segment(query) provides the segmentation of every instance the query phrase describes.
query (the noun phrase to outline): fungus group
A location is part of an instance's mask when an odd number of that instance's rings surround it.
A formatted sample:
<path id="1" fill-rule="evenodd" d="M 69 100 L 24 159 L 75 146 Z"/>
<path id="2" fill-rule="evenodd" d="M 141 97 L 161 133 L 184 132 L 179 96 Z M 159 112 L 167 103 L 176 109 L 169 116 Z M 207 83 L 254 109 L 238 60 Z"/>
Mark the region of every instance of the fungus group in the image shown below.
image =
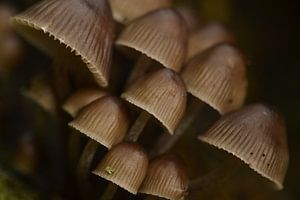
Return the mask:
<path id="1" fill-rule="evenodd" d="M 285 125 L 281 117 L 274 109 L 262 104 L 244 106 L 247 90 L 247 60 L 235 43 L 234 35 L 222 24 L 206 22 L 187 7 L 173 7 L 171 0 L 42 0 L 31 8 L 11 19 L 13 27 L 26 39 L 53 59 L 53 69 L 47 76 L 47 81 L 35 81 L 33 87 L 27 91 L 26 95 L 35 100 L 48 111 L 60 115 L 62 109 L 70 115 L 68 126 L 78 131 L 69 133 L 76 134 L 89 139 L 75 168 L 79 171 L 77 180 L 90 181 L 79 176 L 96 175 L 110 183 L 102 198 L 107 200 L 112 199 L 118 186 L 133 194 L 143 193 L 173 200 L 184 199 L 188 194 L 190 177 L 182 159 L 172 153 L 171 149 L 199 116 L 201 109 L 207 105 L 219 113 L 220 119 L 208 130 L 198 136 L 200 140 L 224 150 L 239 158 L 264 177 L 275 183 L 282 190 L 289 159 Z M 113 63 L 113 54 L 116 50 L 125 56 L 130 55 L 131 63 L 135 63 L 128 74 L 127 83 L 123 83 L 122 91 L 116 92 L 110 88 L 110 82 Z M 153 149 L 146 149 L 139 139 L 145 131 L 147 123 L 159 127 L 150 131 L 160 131 L 158 139 L 154 133 L 149 142 Z M 96 167 L 92 165 L 99 145 L 105 146 L 105 155 L 100 158 Z"/>

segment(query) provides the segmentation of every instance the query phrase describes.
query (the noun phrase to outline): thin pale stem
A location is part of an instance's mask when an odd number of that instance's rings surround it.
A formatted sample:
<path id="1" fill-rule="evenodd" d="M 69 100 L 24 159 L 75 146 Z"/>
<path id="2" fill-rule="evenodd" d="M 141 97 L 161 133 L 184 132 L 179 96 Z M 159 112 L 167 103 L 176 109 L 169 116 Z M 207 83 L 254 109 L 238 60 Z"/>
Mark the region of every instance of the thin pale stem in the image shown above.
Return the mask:
<path id="1" fill-rule="evenodd" d="M 215 188 L 218 184 L 223 184 L 235 174 L 240 168 L 242 164 L 239 160 L 232 158 L 219 168 L 214 170 L 208 174 L 204 176 L 199 177 L 193 180 L 191 180 L 189 188 L 190 192 L 192 192 L 202 190 L 209 190 Z"/>
<path id="2" fill-rule="evenodd" d="M 100 200 L 112 200 L 114 196 L 117 191 L 118 187 L 117 185 L 111 182 L 110 182 L 103 193 L 100 198 Z"/>
<path id="3" fill-rule="evenodd" d="M 93 140 L 91 138 L 86 145 L 81 156 L 78 164 L 77 173 L 78 182 L 80 187 L 81 191 L 80 191 L 83 198 L 84 199 L 90 199 L 86 197 L 91 195 L 89 192 L 88 176 L 91 165 L 95 154 L 96 154 L 99 144 Z"/>
<path id="4" fill-rule="evenodd" d="M 140 55 L 131 72 L 128 79 L 127 80 L 126 86 L 128 86 L 137 79 L 141 76 L 146 73 L 146 72 L 149 68 L 151 64 L 152 60 L 148 57 L 146 55 L 142 54 L 143 55 Z"/>
<path id="5" fill-rule="evenodd" d="M 151 117 L 151 116 L 148 112 L 144 111 L 142 111 L 139 116 L 134 123 L 129 131 L 128 135 L 127 136 L 126 141 L 135 142 L 137 141 L 140 135 L 143 131 L 148 122 Z"/>
<path id="6" fill-rule="evenodd" d="M 169 133 L 163 133 L 156 142 L 150 152 L 150 157 L 155 157 L 155 156 L 163 154 L 170 150 L 190 127 L 195 120 L 198 115 L 203 107 L 204 107 L 204 103 L 198 102 L 197 100 L 193 99 L 191 103 L 189 105 L 186 113 L 184 117 L 174 133 L 174 135 L 170 135 Z"/>

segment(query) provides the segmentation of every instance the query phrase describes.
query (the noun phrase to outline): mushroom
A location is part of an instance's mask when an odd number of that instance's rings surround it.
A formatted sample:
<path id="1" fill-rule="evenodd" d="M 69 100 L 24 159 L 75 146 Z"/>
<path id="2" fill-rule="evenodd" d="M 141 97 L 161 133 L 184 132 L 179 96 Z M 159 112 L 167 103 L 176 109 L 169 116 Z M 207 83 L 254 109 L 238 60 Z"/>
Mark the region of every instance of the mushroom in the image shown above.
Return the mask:
<path id="1" fill-rule="evenodd" d="M 200 27 L 201 23 L 202 23 L 200 18 L 196 13 L 194 10 L 189 7 L 184 5 L 179 5 L 181 6 L 176 7 L 176 9 L 182 17 L 184 20 L 186 24 L 188 31 L 190 34 L 192 33 Z"/>
<path id="2" fill-rule="evenodd" d="M 181 160 L 177 156 L 173 155 L 164 155 L 157 158 L 150 162 L 148 169 L 147 174 L 139 191 L 141 193 L 153 195 L 172 200 L 183 200 L 187 194 L 188 186 L 188 179 L 185 168 Z"/>
<path id="3" fill-rule="evenodd" d="M 146 175 L 147 170 L 148 166 L 148 157 L 143 147 L 135 143 L 120 143 L 112 148 L 104 157 L 93 172 L 94 174 L 103 178 L 111 182 L 110 186 L 115 184 L 133 194 L 137 194 L 138 190 L 140 187 Z M 112 199 L 113 193 L 114 192 L 108 191 L 108 193 L 104 193 L 101 199 L 106 200 Z"/>
<path id="4" fill-rule="evenodd" d="M 255 171 L 275 184 L 278 189 L 283 189 L 283 183 L 287 170 L 289 161 L 289 157 L 287 140 L 285 123 L 280 115 L 270 107 L 260 104 L 254 104 L 256 105 L 251 105 L 237 111 L 228 114 L 224 116 L 205 133 L 199 136 L 200 140 L 232 154 L 240 159 L 247 164 Z"/>
<path id="5" fill-rule="evenodd" d="M 67 78 L 68 65 L 71 61 L 66 61 L 73 52 L 81 58 L 95 78 L 99 85 L 105 87 L 108 85 L 114 35 L 114 23 L 109 5 L 106 0 L 71 0 L 67 1 L 63 0 L 45 0 L 36 4 L 28 10 L 16 16 L 12 19 L 12 23 L 16 29 L 29 41 L 36 46 L 45 51 L 48 55 L 53 56 L 58 63 L 53 64 L 65 65 L 55 69 L 59 75 Z M 62 47 L 68 47 L 69 51 L 62 55 L 65 51 Z M 61 84 L 55 89 L 60 90 Z M 66 95 L 62 95 L 64 100 Z"/>
<path id="6" fill-rule="evenodd" d="M 109 2 L 111 6 L 114 19 L 120 23 L 125 24 L 129 22 L 146 14 L 159 9 L 169 7 L 171 6 L 172 0 L 142 0 L 144 1 L 136 0 L 109 0 Z"/>
<path id="7" fill-rule="evenodd" d="M 160 63 L 165 67 L 173 70 L 177 72 L 180 71 L 186 56 L 187 46 L 187 30 L 184 21 L 180 15 L 176 10 L 170 8 L 166 8 L 148 14 L 129 23 L 125 28 L 115 43 L 118 45 L 130 48 L 142 53 L 128 78 L 127 85 L 129 85 L 135 80 L 146 72 L 151 64 L 151 59 Z"/>
<path id="8" fill-rule="evenodd" d="M 235 47 L 228 44 L 221 44 L 197 55 L 187 64 L 182 73 L 182 77 L 186 85 L 188 91 L 194 97 L 188 107 L 185 115 L 174 135 L 171 137 L 167 134 L 162 135 L 155 145 L 150 155 L 153 156 L 166 152 L 172 147 L 191 125 L 204 105 L 198 102 L 198 99 L 215 109 L 221 114 L 223 114 L 239 108 L 243 105 L 247 90 L 246 62 L 240 51 Z"/>
<path id="9" fill-rule="evenodd" d="M 136 141 L 146 125 L 152 114 L 166 129 L 167 129 L 169 133 L 173 133 L 177 125 L 180 121 L 185 111 L 186 105 L 186 90 L 184 84 L 179 76 L 174 72 L 168 69 L 160 69 L 144 76 L 140 78 L 136 81 L 123 93 L 121 97 L 130 103 L 138 107 L 143 110 L 140 115 L 131 128 L 127 136 L 127 140 L 132 141 Z"/>

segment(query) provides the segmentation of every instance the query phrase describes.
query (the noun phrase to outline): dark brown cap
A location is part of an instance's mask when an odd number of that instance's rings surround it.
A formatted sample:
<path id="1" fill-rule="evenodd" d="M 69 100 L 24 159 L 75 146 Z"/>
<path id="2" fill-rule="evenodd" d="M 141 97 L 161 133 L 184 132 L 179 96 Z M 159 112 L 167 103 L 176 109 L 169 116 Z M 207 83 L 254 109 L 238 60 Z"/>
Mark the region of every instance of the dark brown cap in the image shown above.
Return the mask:
<path id="1" fill-rule="evenodd" d="M 180 159 L 173 155 L 165 155 L 160 157 L 159 157 L 152 161 L 149 166 L 146 177 L 139 191 L 139 192 L 153 195 L 168 199 L 175 200 L 182 200 L 187 195 L 188 185 L 188 179 L 184 165 Z"/>
<path id="2" fill-rule="evenodd" d="M 35 45 L 48 53 L 52 55 L 55 54 L 57 46 L 55 46 L 52 40 L 55 39 L 60 43 L 70 48 L 72 52 L 80 56 L 82 60 L 87 66 L 92 74 L 93 74 L 99 85 L 104 87 L 108 85 L 109 74 L 111 63 L 114 34 L 114 23 L 108 2 L 105 0 L 45 0 L 38 3 L 27 11 L 18 15 L 12 19 L 12 23 L 17 30 L 27 39 Z"/>
<path id="3" fill-rule="evenodd" d="M 227 114 L 223 117 L 204 134 L 199 136 L 199 139 L 228 152 L 239 158 L 264 177 L 274 182 L 279 189 L 283 189 L 283 182 L 288 168 L 289 158 L 286 130 L 285 124 L 280 116 L 272 109 L 264 105 L 256 104 L 244 108 L 235 112 Z"/>
<path id="4" fill-rule="evenodd" d="M 234 43 L 234 37 L 224 25 L 216 23 L 212 23 L 203 27 L 198 30 L 193 32 L 189 38 L 188 47 L 187 60 L 191 59 L 194 56 L 200 53 L 201 53 L 209 48 L 221 43 Z"/>
<path id="5" fill-rule="evenodd" d="M 233 46 L 226 44 L 220 44 L 194 57 L 187 65 L 182 74 L 183 80 L 184 80 L 188 91 L 194 96 L 208 104 L 222 114 L 236 109 L 242 106 L 247 92 L 246 60 L 239 50 Z"/>
<path id="6" fill-rule="evenodd" d="M 119 45 L 126 46 L 136 50 L 157 61 L 166 67 L 171 69 L 175 71 L 180 71 L 181 68 L 186 56 L 187 46 L 187 31 L 185 23 L 179 13 L 173 9 L 163 9 L 150 13 L 144 16 L 129 23 L 116 42 Z"/>
<path id="7" fill-rule="evenodd" d="M 92 88 L 83 88 L 85 89 L 81 89 L 76 92 L 70 97 L 67 99 L 63 106 L 63 110 L 67 112 L 68 114 L 74 118 L 75 118 L 78 112 L 84 107 L 96 100 L 108 95 L 109 94 L 105 91 L 100 89 Z"/>
<path id="8" fill-rule="evenodd" d="M 123 188 L 129 192 L 137 195 L 138 190 L 144 179 L 147 171 L 148 165 L 148 157 L 143 147 L 137 144 L 133 143 L 121 143 L 121 144 L 114 146 L 105 156 L 93 172 L 94 174 L 112 182 L 117 185 Z"/>
<path id="9" fill-rule="evenodd" d="M 186 107 L 187 96 L 185 87 L 180 77 L 174 72 L 170 70 L 166 69 L 160 69 L 144 76 L 140 78 L 135 82 L 122 94 L 122 98 L 136 106 L 148 112 L 161 122 L 172 135 L 173 133 L 184 114 Z"/>
<path id="10" fill-rule="evenodd" d="M 127 110 L 125 106 L 120 99 L 113 97 L 104 97 L 93 102 L 87 106 L 82 109 L 77 116 L 69 125 L 74 128 L 108 148 L 110 148 L 115 144 L 121 142 L 124 138 L 128 130 L 130 122 L 129 121 L 129 116 Z"/>
<path id="11" fill-rule="evenodd" d="M 172 2 L 172 0 L 142 0 L 144 1 L 138 0 L 109 0 L 111 6 L 114 19 L 119 22 L 125 24 L 150 12 L 153 11 L 163 8 L 170 7 Z"/>

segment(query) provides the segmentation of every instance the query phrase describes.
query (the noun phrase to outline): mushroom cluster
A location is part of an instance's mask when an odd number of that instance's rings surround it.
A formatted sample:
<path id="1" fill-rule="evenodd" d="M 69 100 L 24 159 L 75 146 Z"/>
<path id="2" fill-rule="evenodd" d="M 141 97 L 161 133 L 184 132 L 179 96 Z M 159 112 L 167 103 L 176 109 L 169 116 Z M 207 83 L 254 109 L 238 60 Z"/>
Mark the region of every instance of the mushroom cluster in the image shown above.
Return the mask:
<path id="1" fill-rule="evenodd" d="M 172 148 L 196 121 L 204 107 L 209 107 L 219 113 L 220 119 L 204 133 L 200 134 L 198 138 L 202 141 L 231 153 L 264 177 L 273 182 L 279 189 L 283 189 L 283 182 L 287 170 L 289 158 L 285 126 L 281 116 L 271 107 L 261 104 L 250 105 L 243 107 L 247 93 L 247 60 L 241 51 L 237 46 L 233 35 L 223 24 L 207 22 L 200 18 L 189 7 L 175 7 L 170 0 L 42 0 L 24 12 L 19 14 L 11 19 L 12 26 L 28 41 L 53 59 L 53 69 L 44 77 L 38 77 L 24 94 L 33 99 L 49 112 L 51 112 L 71 128 L 70 136 L 89 139 L 74 167 L 77 171 L 78 181 L 83 199 L 92 195 L 93 188 L 89 187 L 89 176 L 95 175 L 107 180 L 108 185 L 101 198 L 105 200 L 113 199 L 118 186 L 135 195 L 141 193 L 173 200 L 183 199 L 189 194 L 190 180 L 184 161 L 172 152 Z M 121 74 L 126 81 L 112 80 L 118 84 L 110 84 L 114 72 L 119 73 L 125 63 L 117 64 L 115 53 L 120 55 L 130 64 L 134 63 L 129 74 Z M 99 146 L 105 147 L 105 156 L 95 156 L 99 150 Z M 148 138 L 146 149 L 145 144 L 140 138 Z M 68 119 L 62 119 L 68 113 Z"/>

